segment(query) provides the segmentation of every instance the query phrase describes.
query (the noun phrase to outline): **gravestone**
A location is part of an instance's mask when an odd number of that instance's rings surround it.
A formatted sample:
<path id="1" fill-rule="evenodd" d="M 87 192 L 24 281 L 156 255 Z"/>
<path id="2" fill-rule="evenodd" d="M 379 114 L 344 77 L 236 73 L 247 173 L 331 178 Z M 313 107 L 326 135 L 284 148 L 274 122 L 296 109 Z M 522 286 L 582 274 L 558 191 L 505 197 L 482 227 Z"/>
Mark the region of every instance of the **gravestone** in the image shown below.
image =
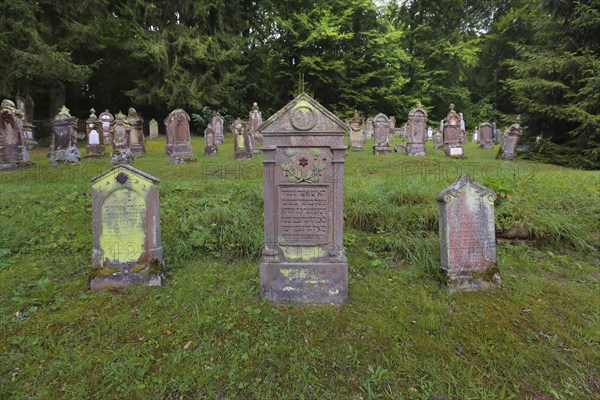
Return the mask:
<path id="1" fill-rule="evenodd" d="M 464 117 L 462 111 L 460 114 L 459 112 L 460 118 L 460 127 L 461 131 L 462 141 L 463 144 L 466 143 L 466 133 L 465 122 Z"/>
<path id="2" fill-rule="evenodd" d="M 260 128 L 264 138 L 262 150 L 264 154 L 264 246 L 260 266 L 260 283 L 262 296 L 276 302 L 339 303 L 347 300 L 348 290 L 348 263 L 343 247 L 344 158 L 345 151 L 344 138 L 349 126 L 306 94 L 302 93 L 266 121 Z"/>
<path id="3" fill-rule="evenodd" d="M 396 133 L 396 120 L 395 116 L 391 116 L 390 118 L 389 116 L 389 137 L 395 137 Z"/>
<path id="4" fill-rule="evenodd" d="M 186 111 L 180 109 L 174 109 L 165 120 L 167 142 L 165 150 L 165 153 L 170 156 L 170 162 L 174 164 L 181 164 L 187 162 L 192 162 L 197 161 L 193 155 L 190 137 L 190 130 L 189 126 L 190 118 Z"/>
<path id="5" fill-rule="evenodd" d="M 434 149 L 441 150 L 445 149 L 444 148 L 444 144 L 442 134 L 440 131 L 436 131 L 434 134 L 434 139 L 433 137 L 434 145 Z"/>
<path id="6" fill-rule="evenodd" d="M 407 154 L 410 156 L 425 156 L 426 152 L 425 143 L 426 142 L 427 114 L 420 102 L 417 102 L 414 108 L 409 112 L 407 126 Z"/>
<path id="7" fill-rule="evenodd" d="M 152 139 L 158 138 L 159 134 L 158 127 L 158 122 L 154 119 L 152 119 L 149 123 L 149 138 Z"/>
<path id="8" fill-rule="evenodd" d="M 521 119 L 519 114 L 516 118 L 514 123 L 509 127 L 506 130 L 503 137 L 498 156 L 498 158 L 511 161 L 516 158 L 516 147 L 518 143 L 521 136 L 521 127 L 520 129 Z"/>
<path id="9" fill-rule="evenodd" d="M 462 124 L 460 115 L 454 110 L 454 104 L 450 104 L 450 110 L 444 122 L 443 140 L 444 138 L 445 151 L 446 155 L 455 158 L 460 158 L 464 157 L 463 144 L 464 144 L 463 137 L 463 133 L 461 129 L 461 124 Z"/>
<path id="10" fill-rule="evenodd" d="M 145 145 L 145 138 L 143 132 L 143 120 L 142 118 L 133 107 L 129 107 L 128 114 L 126 121 L 130 128 L 130 150 L 135 158 L 145 156 L 146 152 Z"/>
<path id="11" fill-rule="evenodd" d="M 207 156 L 213 156 L 217 155 L 218 150 L 216 145 L 215 142 L 215 136 L 214 131 L 210 122 L 204 132 L 205 143 L 204 154 Z"/>
<path id="12" fill-rule="evenodd" d="M 477 129 L 473 134 L 472 138 L 472 142 L 475 143 L 479 143 L 479 133 Z"/>
<path id="13" fill-rule="evenodd" d="M 433 129 L 430 127 L 428 127 L 427 130 L 427 139 L 428 141 L 432 141 L 433 139 Z"/>
<path id="14" fill-rule="evenodd" d="M 354 116 L 349 122 L 349 128 L 350 126 L 349 135 L 349 146 L 351 150 L 364 150 L 364 144 L 366 139 L 365 132 L 363 125 L 363 120 L 357 111 L 355 111 Z"/>
<path id="15" fill-rule="evenodd" d="M 104 136 L 102 130 L 102 121 L 97 117 L 93 108 L 90 111 L 90 115 L 86 121 L 86 135 L 88 143 L 86 149 L 87 157 L 104 157 L 105 153 Z"/>
<path id="16" fill-rule="evenodd" d="M 112 135 L 111 139 L 112 145 L 112 150 L 110 158 L 110 164 L 128 164 L 132 162 L 134 157 L 129 147 L 130 145 L 130 138 L 131 136 L 130 131 L 131 127 L 126 122 L 126 116 L 119 111 L 116 116 L 111 131 Z"/>
<path id="17" fill-rule="evenodd" d="M 439 204 L 439 227 L 441 254 L 441 266 L 446 275 L 448 287 L 452 291 L 463 291 L 476 290 L 500 285 L 500 277 L 496 262 L 496 245 L 494 215 L 494 202 L 497 196 L 493 191 L 477 183 L 468 175 L 462 175 L 458 180 L 437 195 L 436 199 Z"/>
<path id="18" fill-rule="evenodd" d="M 15 106 L 14 102 L 5 98 L 1 103 L 0 114 L 0 170 L 7 170 L 17 168 L 18 166 L 33 165 L 29 161 L 29 156 L 26 145 L 26 137 L 23 131 L 22 120 L 23 115 Z"/>
<path id="19" fill-rule="evenodd" d="M 115 118 L 108 110 L 106 110 L 98 116 L 102 123 L 102 130 L 104 137 L 104 144 L 112 144 L 112 130 Z"/>
<path id="20" fill-rule="evenodd" d="M 480 124 L 479 129 L 479 133 L 480 147 L 486 149 L 493 149 L 494 141 L 494 135 L 493 128 L 492 124 L 487 122 Z"/>
<path id="21" fill-rule="evenodd" d="M 374 125 L 373 118 L 368 118 L 365 123 L 365 137 L 367 138 L 371 138 L 373 137 L 374 129 Z"/>
<path id="22" fill-rule="evenodd" d="M 49 159 L 53 164 L 60 163 L 79 163 L 81 156 L 80 150 L 77 147 L 77 137 L 78 119 L 70 115 L 69 110 L 63 105 L 62 109 L 55 117 L 52 122 L 53 133 L 52 138 L 52 143 L 49 149 Z"/>
<path id="23" fill-rule="evenodd" d="M 162 286 L 163 250 L 161 238 L 159 202 L 158 179 L 128 165 L 117 165 L 91 180 L 92 194 L 93 250 L 93 266 L 91 284 L 91 289 L 99 289 L 107 287 L 121 287 L 133 284 L 145 284 L 151 286 Z"/>
<path id="24" fill-rule="evenodd" d="M 31 123 L 33 107 L 27 107 L 25 103 L 25 99 L 19 96 L 16 96 L 16 107 L 18 111 L 15 116 L 21 120 L 21 125 L 24 139 L 24 143 L 26 150 L 36 149 L 40 144 L 34 139 L 34 130 L 35 126 Z M 28 159 L 29 155 L 27 151 L 23 156 Z"/>
<path id="25" fill-rule="evenodd" d="M 244 160 L 252 158 L 252 145 L 250 136 L 248 130 L 248 126 L 242 120 L 238 118 L 231 124 L 230 129 L 232 133 L 234 142 L 234 160 Z M 216 133 L 215 135 L 215 141 L 216 139 Z"/>
<path id="26" fill-rule="evenodd" d="M 500 144 L 502 140 L 502 134 L 501 130 L 496 128 L 494 131 L 495 133 L 495 137 L 494 139 L 496 144 Z"/>
<path id="27" fill-rule="evenodd" d="M 389 121 L 388 117 L 384 114 L 380 113 L 381 114 L 376 115 L 373 121 L 374 127 L 374 140 L 373 153 L 376 155 L 388 154 L 391 153 L 392 149 L 389 142 Z"/>
<path id="28" fill-rule="evenodd" d="M 263 142 L 263 138 L 258 129 L 262 123 L 262 114 L 256 102 L 254 102 L 251 110 L 249 114 L 249 132 L 253 139 L 255 144 Z"/>
<path id="29" fill-rule="evenodd" d="M 224 121 L 222 117 L 220 116 L 219 112 L 213 112 L 212 116 L 211 121 L 212 126 L 215 133 L 215 144 L 223 144 L 224 142 Z"/>

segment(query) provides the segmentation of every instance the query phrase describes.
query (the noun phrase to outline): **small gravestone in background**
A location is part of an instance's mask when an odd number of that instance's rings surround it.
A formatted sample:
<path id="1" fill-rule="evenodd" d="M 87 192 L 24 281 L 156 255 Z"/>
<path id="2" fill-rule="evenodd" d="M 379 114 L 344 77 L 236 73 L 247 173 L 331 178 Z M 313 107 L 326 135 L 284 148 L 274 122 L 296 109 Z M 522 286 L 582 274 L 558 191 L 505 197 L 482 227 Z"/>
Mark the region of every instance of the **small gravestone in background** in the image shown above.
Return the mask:
<path id="1" fill-rule="evenodd" d="M 432 141 L 433 139 L 433 129 L 430 127 L 428 127 L 427 130 L 427 139 L 428 141 Z"/>
<path id="2" fill-rule="evenodd" d="M 392 152 L 392 148 L 389 142 L 389 121 L 388 117 L 384 114 L 380 113 L 381 114 L 376 115 L 373 122 L 374 126 L 374 141 L 373 152 L 375 155 L 388 154 Z"/>
<path id="3" fill-rule="evenodd" d="M 472 136 L 472 142 L 475 143 L 479 143 L 479 134 L 478 130 L 475 130 Z"/>
<path id="4" fill-rule="evenodd" d="M 212 116 L 211 121 L 212 126 L 215 133 L 215 144 L 223 144 L 224 142 L 224 121 L 222 117 L 220 116 L 219 112 L 213 112 Z"/>
<path id="5" fill-rule="evenodd" d="M 480 124 L 479 129 L 479 133 L 480 147 L 486 149 L 493 149 L 494 141 L 494 135 L 493 128 L 492 124 L 487 122 Z"/>
<path id="6" fill-rule="evenodd" d="M 21 115 L 22 115 L 11 100 L 5 99 L 1 102 L 0 115 L 0 170 L 7 170 L 16 168 L 20 166 L 33 165 L 33 163 L 29 163 L 29 157 L 26 145 L 26 137 L 23 130 Z"/>
<path id="7" fill-rule="evenodd" d="M 126 121 L 130 128 L 130 150 L 135 158 L 145 156 L 146 152 L 145 145 L 145 138 L 143 132 L 143 120 L 142 118 L 133 107 L 129 107 L 128 114 Z"/>
<path id="8" fill-rule="evenodd" d="M 93 108 L 90 111 L 90 115 L 86 121 L 86 134 L 88 141 L 86 148 L 87 157 L 104 157 L 105 153 L 104 136 L 102 130 L 102 121 L 97 117 Z"/>
<path id="9" fill-rule="evenodd" d="M 260 283 L 262 296 L 276 302 L 337 303 L 346 301 L 348 293 L 348 263 L 343 247 L 344 157 L 345 153 L 344 138 L 349 126 L 306 94 L 302 93 L 266 121 L 260 128 L 264 138 L 262 150 L 264 154 L 264 246 L 260 266 Z"/>
<path id="10" fill-rule="evenodd" d="M 215 136 L 214 131 L 210 122 L 204 132 L 205 144 L 204 152 L 205 156 L 213 156 L 217 155 L 218 150 L 216 145 L 215 142 Z"/>
<path id="11" fill-rule="evenodd" d="M 254 102 L 252 109 L 249 114 L 249 132 L 253 139 L 255 144 L 263 142 L 263 138 L 258 129 L 262 123 L 262 114 L 256 102 Z"/>
<path id="12" fill-rule="evenodd" d="M 34 134 L 34 130 L 35 126 L 31 122 L 32 111 L 32 107 L 29 108 L 29 112 L 25 104 L 25 100 L 20 96 L 16 96 L 16 107 L 18 111 L 17 115 L 21 120 L 21 124 L 24 137 L 24 144 L 27 150 L 38 148 L 39 144 L 35 139 Z M 27 152 L 24 156 L 27 160 L 29 156 Z"/>
<path id="13" fill-rule="evenodd" d="M 436 131 L 433 136 L 434 145 L 434 149 L 441 150 L 445 149 L 444 148 L 444 146 L 442 134 L 440 131 Z"/>
<path id="14" fill-rule="evenodd" d="M 170 162 L 174 164 L 181 164 L 187 162 L 192 162 L 197 161 L 193 155 L 190 136 L 190 130 L 189 126 L 190 118 L 186 111 L 180 109 L 176 109 L 171 112 L 165 120 L 167 142 L 165 151 L 170 157 Z"/>
<path id="15" fill-rule="evenodd" d="M 437 195 L 436 199 L 439 204 L 439 227 L 441 254 L 441 266 L 446 275 L 448 287 L 452 291 L 462 291 L 477 290 L 500 285 L 500 276 L 496 261 L 496 245 L 494 215 L 494 202 L 497 196 L 493 191 L 477 183 L 468 175 L 462 175 L 458 180 Z"/>
<path id="16" fill-rule="evenodd" d="M 367 138 L 371 138 L 373 137 L 374 129 L 373 118 L 368 118 L 365 123 L 365 128 L 364 126 L 365 132 L 365 137 Z"/>
<path id="17" fill-rule="evenodd" d="M 464 144 L 461 118 L 459 114 L 454 109 L 454 104 L 450 104 L 450 110 L 444 122 L 444 131 L 443 135 L 446 155 L 455 158 L 460 158 L 464 157 L 463 144 Z"/>
<path id="18" fill-rule="evenodd" d="M 363 125 L 363 120 L 359 115 L 358 111 L 355 111 L 354 116 L 349 122 L 349 128 L 350 126 L 349 135 L 349 146 L 351 150 L 364 150 L 364 144 L 366 139 L 365 132 Z"/>
<path id="19" fill-rule="evenodd" d="M 239 160 L 252 159 L 252 153 L 251 140 L 247 129 L 247 125 L 242 120 L 238 118 L 231 124 L 230 129 L 232 133 L 234 142 L 234 159 Z M 216 133 L 215 136 L 216 139 Z"/>
<path id="20" fill-rule="evenodd" d="M 49 158 L 52 163 L 79 163 L 81 156 L 79 149 L 77 147 L 77 135 L 78 119 L 70 115 L 69 110 L 63 105 L 62 109 L 55 117 L 52 122 L 53 131 L 52 142 L 49 151 L 50 151 Z"/>
<path id="21" fill-rule="evenodd" d="M 520 115 L 516 117 L 516 118 L 514 123 L 509 127 L 505 131 L 497 158 L 511 161 L 516 158 L 516 147 L 518 143 L 521 136 L 521 126 L 520 128 L 521 120 Z"/>
<path id="22" fill-rule="evenodd" d="M 132 162 L 134 157 L 129 147 L 130 143 L 130 127 L 126 122 L 126 116 L 119 111 L 117 114 L 111 130 L 112 134 L 111 140 L 112 144 L 112 150 L 110 158 L 110 164 L 128 164 Z"/>
<path id="23" fill-rule="evenodd" d="M 425 144 L 426 140 L 427 114 L 420 102 L 417 102 L 414 108 L 409 113 L 407 127 L 407 154 L 410 156 L 424 156 L 426 153 Z"/>
<path id="24" fill-rule="evenodd" d="M 391 116 L 390 118 L 389 116 L 389 137 L 394 137 L 396 134 L 396 120 L 395 116 Z"/>
<path id="25" fill-rule="evenodd" d="M 108 110 L 106 110 L 98 116 L 102 123 L 102 130 L 104 138 L 104 144 L 112 144 L 112 131 L 115 118 Z"/>
<path id="26" fill-rule="evenodd" d="M 99 289 L 107 287 L 121 287 L 133 284 L 145 284 L 151 286 L 162 286 L 163 250 L 161 237 L 158 186 L 159 179 L 127 165 L 117 165 L 91 180 L 92 192 L 93 254 L 93 266 L 91 284 L 91 289 Z"/>
<path id="27" fill-rule="evenodd" d="M 159 134 L 158 127 L 158 122 L 154 119 L 152 119 L 149 123 L 149 139 L 153 139 L 158 138 Z"/>

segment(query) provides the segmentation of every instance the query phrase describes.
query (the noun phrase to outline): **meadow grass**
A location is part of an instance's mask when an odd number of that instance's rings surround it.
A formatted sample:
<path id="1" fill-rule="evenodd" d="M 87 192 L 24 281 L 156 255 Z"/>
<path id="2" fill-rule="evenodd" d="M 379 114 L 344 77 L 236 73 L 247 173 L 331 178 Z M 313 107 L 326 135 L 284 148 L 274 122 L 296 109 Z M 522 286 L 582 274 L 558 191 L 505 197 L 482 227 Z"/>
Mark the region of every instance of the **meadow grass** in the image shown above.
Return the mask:
<path id="1" fill-rule="evenodd" d="M 414 158 L 404 155 L 372 156 L 369 141 L 364 152 L 346 152 L 344 241 L 349 261 L 349 301 L 343 305 L 275 305 L 259 299 L 258 263 L 263 241 L 262 155 L 244 162 L 234 162 L 231 141 L 219 147 L 218 157 L 204 158 L 202 138 L 193 138 L 196 164 L 169 165 L 162 138 L 147 142 L 148 157 L 136 159 L 132 165 L 161 179 L 161 223 L 165 252 L 167 283 L 163 288 L 135 287 L 94 292 L 89 290 L 92 246 L 90 179 L 109 167 L 107 160 L 86 159 L 78 166 L 49 166 L 44 149 L 30 152 L 37 167 L 0 174 L 0 399 L 40 398 L 45 399 L 239 399 L 366 399 L 377 398 L 420 399 L 600 399 L 599 261 L 599 174 L 521 160 L 511 163 L 493 159 L 497 153 L 466 145 L 467 160 L 450 160 L 429 145 L 426 158 Z M 499 245 L 497 258 L 503 281 L 502 289 L 473 293 L 450 294 L 440 282 L 437 193 L 454 181 L 461 172 L 472 174 L 476 180 L 497 191 L 496 228 L 527 227 L 533 239 L 519 245 Z"/>

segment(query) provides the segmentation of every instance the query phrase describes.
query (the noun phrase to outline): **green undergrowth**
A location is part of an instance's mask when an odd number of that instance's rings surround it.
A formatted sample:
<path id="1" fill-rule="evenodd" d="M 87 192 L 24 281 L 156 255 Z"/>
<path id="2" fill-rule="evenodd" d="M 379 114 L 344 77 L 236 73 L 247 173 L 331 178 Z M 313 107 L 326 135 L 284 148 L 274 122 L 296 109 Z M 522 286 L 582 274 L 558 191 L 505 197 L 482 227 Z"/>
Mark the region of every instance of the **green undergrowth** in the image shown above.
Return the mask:
<path id="1" fill-rule="evenodd" d="M 529 161 L 503 162 L 494 159 L 495 153 L 467 145 L 467 160 L 450 160 L 429 145 L 427 157 L 413 158 L 398 154 L 374 157 L 369 151 L 347 153 L 345 176 L 345 220 L 344 243 L 349 261 L 349 302 L 341 306 L 275 305 L 259 300 L 258 263 L 263 244 L 262 156 L 235 163 L 231 142 L 219 147 L 218 157 L 204 158 L 202 140 L 192 139 L 197 163 L 169 165 L 162 139 L 147 141 L 148 156 L 134 161 L 133 166 L 160 178 L 160 207 L 167 280 L 163 288 L 135 287 L 118 290 L 89 291 L 92 247 L 90 179 L 108 168 L 107 159 L 85 159 L 80 166 L 49 166 L 44 149 L 31 152 L 35 167 L 0 174 L 0 399 L 44 398 L 89 399 L 239 399 L 340 399 L 398 398 L 403 399 L 600 399 L 599 262 L 599 173 L 573 170 Z M 437 193 L 454 181 L 462 172 L 496 191 L 496 229 L 523 227 L 531 230 L 531 241 L 497 247 L 502 289 L 473 293 L 449 294 L 440 279 Z"/>

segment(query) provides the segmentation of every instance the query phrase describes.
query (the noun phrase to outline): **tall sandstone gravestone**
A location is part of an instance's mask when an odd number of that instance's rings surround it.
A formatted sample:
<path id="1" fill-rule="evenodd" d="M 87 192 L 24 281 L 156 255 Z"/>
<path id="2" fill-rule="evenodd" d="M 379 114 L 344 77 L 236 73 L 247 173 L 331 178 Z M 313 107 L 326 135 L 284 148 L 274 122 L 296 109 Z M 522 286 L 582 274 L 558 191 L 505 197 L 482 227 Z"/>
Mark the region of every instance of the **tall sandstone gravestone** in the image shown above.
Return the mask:
<path id="1" fill-rule="evenodd" d="M 197 161 L 193 155 L 190 137 L 190 130 L 189 126 L 190 118 L 186 111 L 180 109 L 176 109 L 171 112 L 165 120 L 167 139 L 165 153 L 170 156 L 170 162 L 174 164 L 179 164 Z"/>
<path id="2" fill-rule="evenodd" d="M 250 134 L 253 138 L 255 144 L 262 144 L 263 140 L 262 136 L 258 130 L 263 121 L 262 120 L 262 113 L 259 108 L 255 101 L 251 110 L 249 113 L 249 130 Z"/>
<path id="3" fill-rule="evenodd" d="M 462 175 L 458 180 L 437 195 L 436 199 L 439 204 L 439 227 L 441 254 L 441 266 L 446 275 L 448 287 L 452 291 L 471 291 L 500 285 L 500 277 L 496 262 L 496 245 L 494 215 L 494 202 L 496 198 L 495 192 L 477 183 L 468 175 Z"/>
<path id="4" fill-rule="evenodd" d="M 450 104 L 450 109 L 444 122 L 443 131 L 444 147 L 446 155 L 455 158 L 460 158 L 464 157 L 464 152 L 463 147 L 464 143 L 463 139 L 462 120 L 459 114 L 454 109 L 454 104 Z"/>
<path id="5" fill-rule="evenodd" d="M 210 122 L 204 132 L 205 145 L 204 152 L 205 156 L 216 156 L 218 152 L 218 149 L 215 143 L 215 136 L 214 131 Z"/>
<path id="6" fill-rule="evenodd" d="M 516 147 L 518 143 L 521 136 L 521 119 L 519 114 L 516 118 L 514 123 L 508 128 L 506 130 L 503 136 L 498 156 L 496 157 L 502 159 L 511 161 L 516 158 Z"/>
<path id="7" fill-rule="evenodd" d="M 126 123 L 126 116 L 120 112 L 117 114 L 111 130 L 111 135 L 112 149 L 110 159 L 110 164 L 128 164 L 132 162 L 134 157 L 130 149 L 130 125 Z"/>
<path id="8" fill-rule="evenodd" d="M 480 148 L 489 149 L 493 149 L 494 141 L 494 133 L 492 124 L 488 122 L 480 124 L 479 129 L 479 133 L 478 138 L 480 142 Z"/>
<path id="9" fill-rule="evenodd" d="M 374 140 L 373 153 L 376 155 L 388 154 L 392 152 L 392 148 L 389 141 L 389 133 L 390 131 L 389 126 L 389 121 L 388 117 L 384 114 L 380 113 L 381 114 L 376 115 L 373 121 L 374 129 Z"/>
<path id="10" fill-rule="evenodd" d="M 102 121 L 97 117 L 93 108 L 90 111 L 90 115 L 86 121 L 86 134 L 88 143 L 86 147 L 86 156 L 93 158 L 104 157 L 105 153 L 104 136 L 102 130 Z"/>
<path id="11" fill-rule="evenodd" d="M 29 157 L 26 145 L 26 137 L 24 133 L 20 111 L 16 108 L 14 103 L 10 100 L 4 99 L 1 104 L 0 113 L 0 133 L 1 137 L 0 144 L 0 170 L 11 169 L 26 165 L 29 161 Z"/>
<path id="12" fill-rule="evenodd" d="M 260 267 L 260 283 L 262 296 L 275 302 L 338 303 L 346 301 L 348 293 L 348 265 L 343 245 L 343 212 L 345 135 L 349 128 L 345 123 L 306 94 L 302 93 L 266 121 L 260 128 L 264 138 L 262 150 L 264 154 L 264 247 Z"/>
<path id="13" fill-rule="evenodd" d="M 146 152 L 145 145 L 145 140 L 143 132 L 143 119 L 132 106 L 128 111 L 128 115 L 126 121 L 130 128 L 130 150 L 135 158 L 141 157 L 145 156 Z"/>
<path id="14" fill-rule="evenodd" d="M 368 140 L 369 139 L 373 137 L 374 129 L 374 125 L 373 118 L 368 118 L 365 123 L 364 127 L 365 131 L 365 136 Z"/>
<path id="15" fill-rule="evenodd" d="M 224 121 L 219 112 L 213 112 L 212 116 L 211 121 L 212 126 L 215 133 L 215 143 L 218 144 L 223 144 L 224 142 Z"/>
<path id="16" fill-rule="evenodd" d="M 107 110 L 106 110 L 98 116 L 102 123 L 102 130 L 104 138 L 104 144 L 112 144 L 112 130 L 115 119 L 113 115 Z"/>
<path id="17" fill-rule="evenodd" d="M 79 163 L 81 158 L 80 150 L 77 147 L 77 135 L 78 119 L 70 115 L 69 109 L 63 106 L 61 110 L 55 117 L 52 122 L 53 133 L 52 138 L 52 143 L 49 150 L 49 159 L 53 164 L 60 163 Z"/>
<path id="18" fill-rule="evenodd" d="M 360 116 L 356 110 L 353 117 L 353 118 L 349 120 L 349 146 L 351 150 L 363 150 L 366 139 L 365 131 L 363 125 L 363 120 Z"/>
<path id="19" fill-rule="evenodd" d="M 163 249 L 161 237 L 158 186 L 159 179 L 127 165 L 117 165 L 91 180 L 92 192 L 93 250 L 93 266 L 91 284 L 92 290 L 107 287 L 120 287 L 132 284 L 145 284 L 151 286 L 158 286 L 162 285 Z"/>
<path id="20" fill-rule="evenodd" d="M 248 124 L 238 118 L 231 124 L 230 129 L 231 130 L 234 142 L 234 160 L 242 160 L 251 159 L 253 154 L 252 149 L 252 139 L 249 132 Z M 216 133 L 215 138 L 216 140 Z"/>
<path id="21" fill-rule="evenodd" d="M 407 127 L 407 154 L 410 156 L 425 156 L 426 152 L 425 144 L 427 136 L 427 113 L 422 107 L 421 103 L 417 102 L 414 108 L 409 113 Z"/>

